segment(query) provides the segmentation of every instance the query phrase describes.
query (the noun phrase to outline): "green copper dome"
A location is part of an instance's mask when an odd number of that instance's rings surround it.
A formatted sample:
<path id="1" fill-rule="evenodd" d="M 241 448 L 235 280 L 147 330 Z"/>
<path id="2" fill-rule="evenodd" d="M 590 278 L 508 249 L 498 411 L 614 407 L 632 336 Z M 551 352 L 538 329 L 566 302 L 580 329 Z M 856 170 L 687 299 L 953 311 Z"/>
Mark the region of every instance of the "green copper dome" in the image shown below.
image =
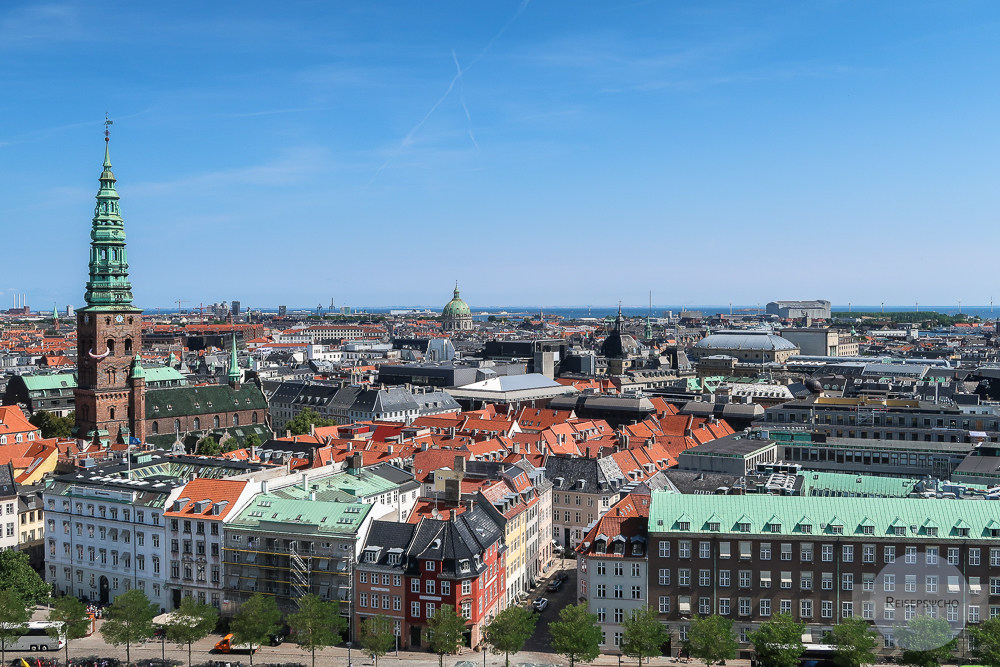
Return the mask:
<path id="1" fill-rule="evenodd" d="M 468 305 L 460 298 L 460 293 L 456 282 L 453 299 L 446 304 L 442 312 L 442 316 L 450 316 L 454 317 L 461 316 L 471 316 L 471 311 Z"/>
<path id="2" fill-rule="evenodd" d="M 141 379 L 145 377 L 145 373 L 141 361 L 141 356 L 137 353 L 134 358 L 132 363 L 130 377 L 133 379 Z"/>

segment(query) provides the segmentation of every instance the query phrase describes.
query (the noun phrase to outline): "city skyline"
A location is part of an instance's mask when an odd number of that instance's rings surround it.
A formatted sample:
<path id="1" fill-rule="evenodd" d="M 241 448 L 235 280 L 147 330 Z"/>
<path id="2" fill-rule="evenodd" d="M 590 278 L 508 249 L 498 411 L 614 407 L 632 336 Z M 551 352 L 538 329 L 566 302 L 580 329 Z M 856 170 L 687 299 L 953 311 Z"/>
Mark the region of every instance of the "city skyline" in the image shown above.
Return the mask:
<path id="1" fill-rule="evenodd" d="M 0 145 L 5 179 L 22 193 L 7 208 L 8 220 L 32 230 L 37 240 L 8 255 L 0 303 L 23 291 L 35 309 L 83 303 L 87 241 L 100 167 L 104 111 L 115 119 L 110 152 L 119 182 L 137 304 L 240 298 L 247 305 L 300 301 L 358 306 L 443 304 L 456 278 L 470 304 L 644 303 L 647 288 L 687 303 L 710 303 L 726 293 L 735 303 L 780 298 L 826 298 L 840 304 L 878 291 L 889 302 L 957 303 L 955 286 L 927 250 L 943 229 L 958 228 L 984 246 L 999 240 L 990 213 L 996 197 L 987 160 L 996 148 L 997 95 L 982 84 L 998 63 L 991 36 L 1000 14 L 991 4 L 852 7 L 815 3 L 747 8 L 732 2 L 693 7 L 635 4 L 510 2 L 487 7 L 305 4 L 277 18 L 253 2 L 236 18 L 220 7 L 119 7 L 96 13 L 81 3 L 8 5 L 0 12 L 1 74 L 11 95 Z M 992 288 L 970 284 L 961 288 L 969 303 L 989 304 Z M 377 271 L 359 260 L 374 253 Z M 914 277 L 899 280 L 904 265 Z"/>

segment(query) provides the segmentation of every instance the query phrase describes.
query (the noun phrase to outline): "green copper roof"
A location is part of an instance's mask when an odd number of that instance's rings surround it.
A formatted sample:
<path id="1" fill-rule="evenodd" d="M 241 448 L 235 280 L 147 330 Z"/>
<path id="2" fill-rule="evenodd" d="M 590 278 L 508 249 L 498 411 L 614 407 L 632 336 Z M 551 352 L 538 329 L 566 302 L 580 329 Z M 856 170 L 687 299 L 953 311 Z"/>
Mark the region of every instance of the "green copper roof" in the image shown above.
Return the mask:
<path id="1" fill-rule="evenodd" d="M 284 498 L 307 498 L 311 491 L 315 491 L 317 500 L 326 501 L 352 502 L 357 498 L 366 498 L 392 492 L 398 489 L 398 485 L 370 472 L 362 470 L 358 475 L 342 471 L 329 476 L 313 479 L 308 482 L 309 491 L 305 490 L 299 485 L 285 487 L 272 491 L 274 495 Z"/>
<path id="2" fill-rule="evenodd" d="M 373 509 L 373 505 L 362 503 L 334 502 L 317 500 L 311 502 L 308 497 L 292 499 L 280 497 L 274 494 L 260 494 L 231 524 L 231 528 L 245 530 L 258 530 L 270 533 L 294 533 L 301 534 L 305 528 L 319 535 L 355 535 Z"/>
<path id="3" fill-rule="evenodd" d="M 802 495 L 815 496 L 866 496 L 889 497 L 907 497 L 914 489 L 919 480 L 914 478 L 880 477 L 839 473 L 805 471 L 800 474 L 803 478 Z"/>
<path id="4" fill-rule="evenodd" d="M 187 380 L 185 376 L 175 369 L 170 367 L 151 367 L 149 368 L 144 368 L 144 377 L 146 378 L 147 386 L 159 383 L 165 383 L 170 382 L 174 386 L 182 386 L 187 384 Z"/>
<path id="5" fill-rule="evenodd" d="M 58 389 L 77 388 L 78 384 L 75 374 L 58 374 L 54 375 L 28 375 L 22 376 L 26 388 L 30 391 L 55 390 Z"/>
<path id="6" fill-rule="evenodd" d="M 937 526 L 937 539 L 993 539 L 1000 545 L 1000 537 L 993 537 L 988 523 L 996 517 L 997 509 L 993 501 L 910 498 L 808 497 L 798 496 L 745 495 L 737 496 L 672 494 L 654 490 L 649 521 L 649 533 L 727 534 L 738 540 L 741 535 L 768 535 L 813 536 L 817 539 L 831 538 L 839 534 L 832 527 L 842 526 L 842 536 L 878 538 L 895 537 L 896 528 L 905 529 L 905 537 L 916 538 L 931 537 L 926 528 Z M 788 520 L 780 525 L 780 532 L 770 530 L 767 524 L 775 515 Z M 708 517 L 721 517 L 718 531 L 708 530 Z M 815 521 L 806 530 L 801 519 L 796 523 L 794 518 L 806 516 Z M 740 531 L 740 524 L 750 524 L 750 533 Z M 968 529 L 967 537 L 962 535 L 960 529 Z M 680 530 L 683 523 L 690 530 Z"/>
<path id="7" fill-rule="evenodd" d="M 128 264 L 125 243 L 124 223 L 119 211 L 119 197 L 115 188 L 116 180 L 112 171 L 108 144 L 106 138 L 106 150 L 94 217 L 92 222 L 89 273 L 85 297 L 88 306 L 82 310 L 113 310 L 138 311 L 132 304 L 131 284 L 128 279 Z"/>

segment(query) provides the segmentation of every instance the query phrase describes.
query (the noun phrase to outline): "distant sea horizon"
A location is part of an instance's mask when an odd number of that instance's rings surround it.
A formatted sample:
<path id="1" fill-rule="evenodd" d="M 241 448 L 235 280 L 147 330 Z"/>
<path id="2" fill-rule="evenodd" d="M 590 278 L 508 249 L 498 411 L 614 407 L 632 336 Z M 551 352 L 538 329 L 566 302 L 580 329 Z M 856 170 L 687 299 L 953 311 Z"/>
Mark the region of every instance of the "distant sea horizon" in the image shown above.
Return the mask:
<path id="1" fill-rule="evenodd" d="M 518 316 L 538 316 L 541 311 L 547 316 L 556 316 L 567 319 L 614 317 L 618 311 L 618 305 L 572 306 L 503 305 L 469 305 L 474 317 L 481 318 L 490 315 L 513 317 Z M 664 317 L 668 311 L 675 316 L 682 311 L 699 311 L 705 315 L 729 314 L 744 315 L 764 312 L 764 305 L 675 305 L 653 304 L 652 309 L 648 306 L 622 306 L 621 310 L 624 317 Z M 947 315 L 963 314 L 977 316 L 987 319 L 1000 318 L 1000 303 L 995 308 L 990 306 L 964 306 L 960 309 L 956 306 L 919 306 L 919 312 L 934 312 Z M 840 313 L 916 312 L 915 306 L 887 305 L 835 305 L 830 310 Z M 352 314 L 386 314 L 394 310 L 410 310 L 440 312 L 442 305 L 350 306 Z M 146 307 L 144 313 L 178 314 L 199 315 L 197 310 L 188 309 Z M 317 307 L 299 306 L 286 306 L 289 313 L 317 313 Z M 252 307 L 264 313 L 277 313 L 278 306 Z M 332 310 L 326 307 L 322 309 L 324 315 L 337 314 L 341 311 L 339 306 Z"/>

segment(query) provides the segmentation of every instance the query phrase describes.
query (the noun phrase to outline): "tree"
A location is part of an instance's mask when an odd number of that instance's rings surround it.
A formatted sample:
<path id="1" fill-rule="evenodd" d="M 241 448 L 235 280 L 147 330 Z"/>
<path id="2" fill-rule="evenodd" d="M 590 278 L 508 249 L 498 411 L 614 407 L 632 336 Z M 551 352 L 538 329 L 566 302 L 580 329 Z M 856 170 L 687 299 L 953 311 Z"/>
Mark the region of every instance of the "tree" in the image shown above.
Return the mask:
<path id="1" fill-rule="evenodd" d="M 255 433 L 251 433 L 244 439 L 243 447 L 248 449 L 254 447 L 259 448 L 262 444 L 259 436 Z"/>
<path id="2" fill-rule="evenodd" d="M 833 628 L 829 636 L 829 643 L 835 646 L 834 661 L 838 667 L 860 667 L 867 665 L 875 664 L 877 657 L 875 650 L 878 644 L 878 634 L 872 630 L 867 622 L 858 618 L 847 618 Z"/>
<path id="3" fill-rule="evenodd" d="M 378 659 L 383 656 L 395 646 L 396 638 L 392 621 L 382 614 L 364 620 L 361 624 L 360 642 L 363 649 L 374 657 L 375 663 L 374 667 L 378 667 Z"/>
<path id="4" fill-rule="evenodd" d="M 802 640 L 802 635 L 805 630 L 805 624 L 795 622 L 791 614 L 782 613 L 761 624 L 758 629 L 748 635 L 750 641 L 753 645 L 759 662 L 766 667 L 797 667 L 799 659 L 805 650 Z"/>
<path id="5" fill-rule="evenodd" d="M 670 635 L 665 626 L 659 620 L 656 612 L 647 607 L 635 610 L 623 624 L 623 636 L 621 646 L 622 654 L 637 659 L 638 667 L 642 667 L 643 658 L 661 656 L 663 645 L 669 641 Z"/>
<path id="6" fill-rule="evenodd" d="M 289 616 L 288 623 L 294 633 L 294 641 L 304 650 L 311 652 L 313 667 L 315 667 L 315 652 L 340 642 L 342 631 L 347 628 L 347 622 L 340 614 L 339 601 L 324 602 L 318 595 L 309 594 L 299 599 L 299 611 Z"/>
<path id="7" fill-rule="evenodd" d="M 281 615 L 274 598 L 260 593 L 254 593 L 241 607 L 232 620 L 230 628 L 234 636 L 234 643 L 248 645 L 250 649 L 250 665 L 253 665 L 253 654 L 255 650 L 268 641 L 271 635 L 277 633 Z"/>
<path id="8" fill-rule="evenodd" d="M 184 597 L 179 607 L 171 614 L 166 626 L 166 637 L 179 645 L 187 645 L 188 653 L 188 665 L 191 666 L 191 647 L 193 643 L 205 637 L 214 630 L 218 622 L 218 612 L 215 607 L 196 601 L 194 597 Z"/>
<path id="9" fill-rule="evenodd" d="M 126 661 L 130 662 L 130 645 L 153 636 L 152 619 L 156 616 L 158 609 L 154 603 L 150 602 L 143 591 L 139 589 L 132 589 L 117 597 L 105 613 L 105 619 L 100 629 L 100 633 L 105 641 L 115 646 L 125 645 L 126 649 Z"/>
<path id="10" fill-rule="evenodd" d="M 28 419 L 30 423 L 40 429 L 42 438 L 67 438 L 71 436 L 75 421 L 74 413 L 70 413 L 67 417 L 62 417 L 47 411 L 39 410 Z"/>
<path id="11" fill-rule="evenodd" d="M 589 612 L 586 603 L 565 606 L 559 613 L 559 620 L 551 623 L 549 627 L 552 648 L 557 653 L 568 659 L 571 667 L 578 661 L 591 663 L 600 653 L 600 645 L 602 638 L 597 615 Z"/>
<path id="12" fill-rule="evenodd" d="M 82 638 L 86 636 L 91 626 L 91 620 L 85 604 L 77 598 L 70 596 L 64 596 L 55 599 L 48 616 L 48 621 L 62 622 L 63 628 L 50 628 L 46 631 L 53 639 L 57 638 L 61 632 L 65 634 L 65 652 L 66 664 L 69 664 L 68 648 L 70 640 Z"/>
<path id="13" fill-rule="evenodd" d="M 505 654 L 505 666 L 509 667 L 509 655 L 522 651 L 527 641 L 533 634 L 538 617 L 532 610 L 517 606 L 511 606 L 498 613 L 484 629 L 484 640 L 490 646 L 490 651 L 496 655 Z"/>
<path id="14" fill-rule="evenodd" d="M 5 587 L 0 590 L 0 665 L 6 665 L 5 652 L 10 644 L 14 642 L 27 631 L 26 623 L 30 618 L 29 604 L 11 588 Z"/>
<path id="15" fill-rule="evenodd" d="M 35 570 L 30 566 L 27 553 L 15 550 L 0 551 L 0 582 L 3 582 L 3 587 L 12 590 L 30 606 L 42 603 L 50 596 L 50 586 L 44 582 Z"/>
<path id="16" fill-rule="evenodd" d="M 738 647 L 738 643 L 732 632 L 732 620 L 716 615 L 705 617 L 696 617 L 692 619 L 685 647 L 690 654 L 704 662 L 709 667 L 717 662 L 735 658 Z"/>
<path id="17" fill-rule="evenodd" d="M 309 434 L 312 426 L 318 427 L 333 426 L 338 425 L 335 420 L 322 417 L 321 415 L 311 408 L 306 407 L 286 423 L 286 428 L 290 431 L 292 435 L 300 435 Z"/>
<path id="18" fill-rule="evenodd" d="M 987 667 L 1000 667 L 1000 618 L 992 618 L 970 628 L 971 632 L 975 639 L 975 648 L 972 653 Z"/>
<path id="19" fill-rule="evenodd" d="M 952 656 L 957 645 L 950 625 L 944 618 L 916 615 L 904 625 L 896 628 L 896 643 L 904 649 L 901 659 L 901 663 L 920 667 L 938 667 Z"/>
<path id="20" fill-rule="evenodd" d="M 439 667 L 443 667 L 443 655 L 455 653 L 463 642 L 466 623 L 466 619 L 457 613 L 454 607 L 446 604 L 441 606 L 427 622 L 427 637 L 431 650 L 439 655 Z"/>
<path id="21" fill-rule="evenodd" d="M 210 456 L 216 456 L 222 452 L 221 448 L 213 436 L 209 435 L 198 441 L 195 453 L 199 455 Z"/>

